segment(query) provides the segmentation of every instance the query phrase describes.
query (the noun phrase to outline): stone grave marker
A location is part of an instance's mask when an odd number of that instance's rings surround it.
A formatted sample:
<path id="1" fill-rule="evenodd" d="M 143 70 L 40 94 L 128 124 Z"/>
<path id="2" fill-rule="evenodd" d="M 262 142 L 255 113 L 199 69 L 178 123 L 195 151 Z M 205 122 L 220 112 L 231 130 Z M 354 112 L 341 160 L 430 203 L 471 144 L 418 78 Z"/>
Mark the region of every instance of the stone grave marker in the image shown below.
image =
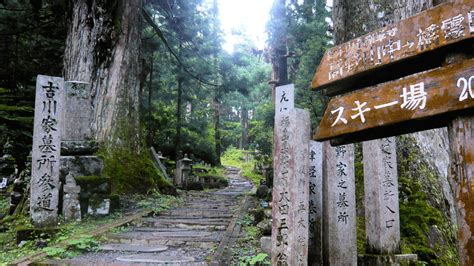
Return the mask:
<path id="1" fill-rule="evenodd" d="M 32 175 L 31 182 L 30 213 L 34 225 L 42 227 L 56 224 L 57 220 L 59 188 L 59 170 L 61 141 L 60 136 L 61 122 L 61 116 L 63 104 L 64 81 L 63 78 L 38 75 L 37 79 L 36 88 L 35 111 L 32 156 Z"/>
<path id="2" fill-rule="evenodd" d="M 274 177 L 272 217 L 272 265 L 307 265 L 308 253 L 308 234 L 309 226 L 308 222 L 309 214 L 309 154 L 310 120 L 308 111 L 298 109 L 293 109 L 288 111 L 277 114 L 275 125 L 275 138 Z"/>
<path id="3" fill-rule="evenodd" d="M 322 189 L 323 185 L 322 170 L 322 163 L 323 159 L 322 148 L 322 143 L 314 141 L 310 141 L 309 160 L 309 243 L 309 265 L 322 265 L 322 216 L 323 208 Z"/>
<path id="4" fill-rule="evenodd" d="M 400 229 L 397 167 L 395 138 L 392 137 L 363 142 L 364 187 L 365 198 L 366 238 L 367 254 L 396 254 L 400 252 Z"/>
<path id="5" fill-rule="evenodd" d="M 357 219 L 356 214 L 356 210 L 354 160 L 354 145 L 343 145 L 335 147 L 330 146 L 329 142 L 324 142 L 323 152 L 324 156 L 323 179 L 323 192 L 324 204 L 323 227 L 324 235 L 323 239 L 324 261 L 324 265 L 357 265 L 357 236 L 356 225 Z"/>

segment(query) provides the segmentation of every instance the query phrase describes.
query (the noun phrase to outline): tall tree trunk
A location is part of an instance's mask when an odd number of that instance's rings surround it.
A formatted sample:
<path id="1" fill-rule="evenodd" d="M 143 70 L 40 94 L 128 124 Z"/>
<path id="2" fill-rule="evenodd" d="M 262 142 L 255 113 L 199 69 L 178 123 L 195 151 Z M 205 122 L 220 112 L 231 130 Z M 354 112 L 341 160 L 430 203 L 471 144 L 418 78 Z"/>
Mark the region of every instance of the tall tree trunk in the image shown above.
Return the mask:
<path id="1" fill-rule="evenodd" d="M 221 145 L 220 124 L 220 101 L 219 96 L 217 91 L 213 101 L 214 107 L 214 135 L 215 145 L 216 161 L 216 165 L 221 165 Z M 216 90 L 218 90 L 217 87 Z"/>
<path id="2" fill-rule="evenodd" d="M 287 28 L 288 21 L 286 15 L 286 0 L 276 0 L 272 9 L 272 20 L 273 26 L 270 30 L 271 37 L 271 51 L 272 77 L 271 83 L 272 87 L 272 94 L 274 97 L 274 90 L 276 86 L 280 86 L 285 85 L 289 83 L 288 77 L 287 60 L 287 38 L 288 32 Z"/>
<path id="3" fill-rule="evenodd" d="M 153 145 L 154 133 L 154 129 L 152 125 L 153 124 L 152 113 L 152 99 L 153 79 L 153 70 L 154 66 L 153 64 L 154 58 L 154 54 L 152 51 L 150 61 L 150 68 L 148 92 L 148 137 L 147 135 L 148 142 L 148 146 L 152 146 Z"/>
<path id="4" fill-rule="evenodd" d="M 91 102 L 94 109 L 91 125 L 94 131 L 97 140 L 112 143 L 129 143 L 131 147 L 138 147 L 140 134 L 139 129 L 139 84 L 140 62 L 139 58 L 141 41 L 140 36 L 140 17 L 142 5 L 142 0 L 119 1 L 87 0 L 72 1 L 71 15 L 64 58 L 64 75 L 66 80 L 75 80 L 89 82 L 93 98 Z"/>
<path id="5" fill-rule="evenodd" d="M 242 107 L 241 116 L 241 125 L 242 129 L 241 140 L 241 149 L 248 149 L 248 110 L 246 107 Z"/>
<path id="6" fill-rule="evenodd" d="M 182 118 L 182 109 L 183 81 L 182 72 L 183 74 L 182 66 L 180 66 L 179 69 L 177 76 L 177 96 L 176 117 L 176 125 L 175 146 L 175 161 L 179 160 L 182 154 L 181 155 L 182 142 L 181 138 Z M 180 52 L 177 53 L 180 55 Z M 180 49 L 181 51 L 181 46 Z"/>
<path id="7" fill-rule="evenodd" d="M 220 123 L 220 98 L 222 87 L 217 85 L 214 89 L 214 97 L 213 101 L 214 113 L 214 134 L 215 150 L 216 158 L 215 165 L 221 165 L 221 146 Z M 220 78 L 219 74 L 218 51 L 218 33 L 219 29 L 218 22 L 218 7 L 217 0 L 213 0 L 213 7 L 212 11 L 213 15 L 213 29 L 214 51 L 214 69 L 216 78 L 214 83 L 219 84 Z"/>

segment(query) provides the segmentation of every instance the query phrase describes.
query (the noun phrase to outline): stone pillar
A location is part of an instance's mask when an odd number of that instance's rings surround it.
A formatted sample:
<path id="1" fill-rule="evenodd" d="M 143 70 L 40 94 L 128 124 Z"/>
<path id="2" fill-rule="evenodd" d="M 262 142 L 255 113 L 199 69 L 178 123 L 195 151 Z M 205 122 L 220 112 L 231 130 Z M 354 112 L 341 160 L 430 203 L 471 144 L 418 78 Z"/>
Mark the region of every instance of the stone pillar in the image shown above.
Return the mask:
<path id="1" fill-rule="evenodd" d="M 323 207 L 324 211 L 323 218 L 323 229 L 324 233 L 323 238 L 324 265 L 357 265 L 357 232 L 356 228 L 357 224 L 356 210 L 354 160 L 354 145 L 343 145 L 335 147 L 330 146 L 329 142 L 323 142 Z"/>
<path id="2" fill-rule="evenodd" d="M 299 109 L 293 109 L 276 116 L 274 146 L 275 144 L 274 169 L 274 180 L 272 206 L 272 265 L 307 265 L 308 255 L 308 248 L 309 188 L 309 155 L 310 121 L 309 112 Z"/>
<path id="3" fill-rule="evenodd" d="M 176 160 L 176 165 L 175 169 L 174 178 L 173 182 L 175 186 L 180 187 L 181 187 L 183 183 L 182 180 L 182 160 L 178 160 L 177 162 Z"/>
<path id="4" fill-rule="evenodd" d="M 79 198 L 79 194 L 81 190 L 80 186 L 77 186 L 76 182 L 74 178 L 70 172 L 65 178 L 65 184 L 63 187 L 64 196 L 63 194 L 63 206 L 62 213 L 66 221 L 74 221 L 72 220 L 81 221 L 81 211 Z"/>
<path id="5" fill-rule="evenodd" d="M 39 227 L 55 225 L 57 221 L 58 211 L 59 185 L 59 170 L 61 143 L 60 132 L 62 122 L 61 118 L 63 102 L 64 81 L 63 78 L 38 75 L 37 79 L 36 88 L 35 110 L 32 155 L 32 175 L 31 182 L 30 213 L 34 225 Z"/>
<path id="6" fill-rule="evenodd" d="M 310 141 L 309 172 L 309 252 L 308 265 L 322 265 L 322 213 L 323 209 L 322 196 L 322 185 L 323 181 L 322 174 L 322 164 L 323 160 L 322 151 L 322 142 Z"/>
<path id="7" fill-rule="evenodd" d="M 396 142 L 394 137 L 386 138 L 363 142 L 364 187 L 365 197 L 366 243 L 366 252 L 369 254 L 393 254 L 400 253 L 400 230 L 397 165 L 396 154 Z"/>

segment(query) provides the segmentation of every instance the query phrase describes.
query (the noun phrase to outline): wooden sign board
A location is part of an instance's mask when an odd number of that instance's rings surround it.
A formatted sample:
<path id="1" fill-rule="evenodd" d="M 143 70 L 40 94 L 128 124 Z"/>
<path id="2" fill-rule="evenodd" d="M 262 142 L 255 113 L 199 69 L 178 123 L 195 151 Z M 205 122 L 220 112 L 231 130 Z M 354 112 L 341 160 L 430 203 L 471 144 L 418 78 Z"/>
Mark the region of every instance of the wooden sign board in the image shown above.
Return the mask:
<path id="1" fill-rule="evenodd" d="M 348 79 L 359 78 L 381 68 L 418 56 L 445 46 L 465 40 L 471 40 L 474 35 L 474 0 L 463 0 L 452 3 L 446 3 L 389 26 L 380 29 L 335 47 L 326 52 L 317 70 L 312 82 L 312 89 L 322 89 L 334 85 L 341 87 L 355 84 L 348 84 Z M 387 71 L 377 74 L 388 75 Z M 326 94 L 336 94 L 330 90 Z M 370 79 L 377 78 L 373 74 Z"/>
<path id="2" fill-rule="evenodd" d="M 464 62 L 413 75 L 400 79 L 332 98 L 329 103 L 314 139 L 321 141 L 354 133 L 389 126 L 396 126 L 407 132 L 385 131 L 379 138 L 410 132 L 409 128 L 404 130 L 401 125 L 405 122 L 418 122 L 417 130 L 428 129 L 438 122 L 433 118 L 446 113 L 463 110 L 474 107 L 474 59 L 469 59 Z"/>

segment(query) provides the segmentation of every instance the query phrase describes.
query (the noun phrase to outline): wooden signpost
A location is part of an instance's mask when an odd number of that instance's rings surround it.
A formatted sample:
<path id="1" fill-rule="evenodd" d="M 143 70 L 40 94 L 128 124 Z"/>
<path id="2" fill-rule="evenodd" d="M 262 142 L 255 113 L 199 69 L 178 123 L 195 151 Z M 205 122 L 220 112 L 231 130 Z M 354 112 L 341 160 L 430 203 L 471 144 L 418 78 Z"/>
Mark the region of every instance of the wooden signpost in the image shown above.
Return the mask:
<path id="1" fill-rule="evenodd" d="M 385 130 L 385 137 L 408 132 L 412 129 L 399 124 L 417 119 L 425 119 L 447 114 L 451 112 L 474 107 L 474 58 L 460 63 L 422 73 L 409 76 L 401 79 L 360 90 L 331 99 L 314 139 L 319 141 L 354 133 L 379 127 L 399 125 L 398 129 L 402 131 L 405 127 L 406 132 Z M 434 124 L 425 122 L 419 125 L 429 128 Z"/>
<path id="2" fill-rule="evenodd" d="M 471 40 L 474 36 L 474 9 L 472 0 L 459 0 L 454 3 L 446 3 L 389 26 L 380 29 L 332 48 L 325 54 L 319 66 L 312 82 L 312 88 L 317 89 L 322 89 L 333 85 L 354 86 L 353 82 L 384 67 L 427 54 L 432 51 L 463 41 Z M 389 75 L 390 71 L 384 71 L 370 76 L 371 81 L 382 75 Z M 327 94 L 332 94 L 337 90 L 333 89 Z M 403 68 L 411 67 L 404 64 Z"/>
<path id="3" fill-rule="evenodd" d="M 317 141 L 332 140 L 332 144 L 339 144 L 378 139 L 438 127 L 447 126 L 450 133 L 451 163 L 449 179 L 455 193 L 459 236 L 460 265 L 474 265 L 474 175 L 473 148 L 474 116 L 474 59 L 468 59 L 474 47 L 474 2 L 470 0 L 456 0 L 438 6 L 395 24 L 380 29 L 332 48 L 324 56 L 312 82 L 313 89 L 326 89 L 325 94 L 331 96 L 339 95 L 330 100 L 317 132 L 314 137 Z M 398 246 L 390 247 L 385 245 L 385 238 L 397 238 L 397 231 L 387 237 L 368 239 L 368 244 L 372 244 L 374 253 L 396 252 Z M 368 228 L 377 227 L 380 219 L 395 222 L 395 218 L 388 218 L 378 215 L 368 219 L 369 223 Z M 380 178 L 380 169 L 388 165 L 375 165 L 371 176 L 365 178 Z M 395 205 L 386 205 L 388 211 L 393 214 L 397 214 Z M 394 152 L 381 151 L 387 156 L 394 157 Z M 382 198 L 379 204 L 395 203 Z M 369 149 L 365 149 L 363 157 L 370 156 Z M 461 60 L 451 60 L 456 54 Z M 333 253 L 325 253 L 325 260 Z M 335 219 L 333 214 L 326 219 Z M 390 180 L 395 181 L 396 174 Z"/>

